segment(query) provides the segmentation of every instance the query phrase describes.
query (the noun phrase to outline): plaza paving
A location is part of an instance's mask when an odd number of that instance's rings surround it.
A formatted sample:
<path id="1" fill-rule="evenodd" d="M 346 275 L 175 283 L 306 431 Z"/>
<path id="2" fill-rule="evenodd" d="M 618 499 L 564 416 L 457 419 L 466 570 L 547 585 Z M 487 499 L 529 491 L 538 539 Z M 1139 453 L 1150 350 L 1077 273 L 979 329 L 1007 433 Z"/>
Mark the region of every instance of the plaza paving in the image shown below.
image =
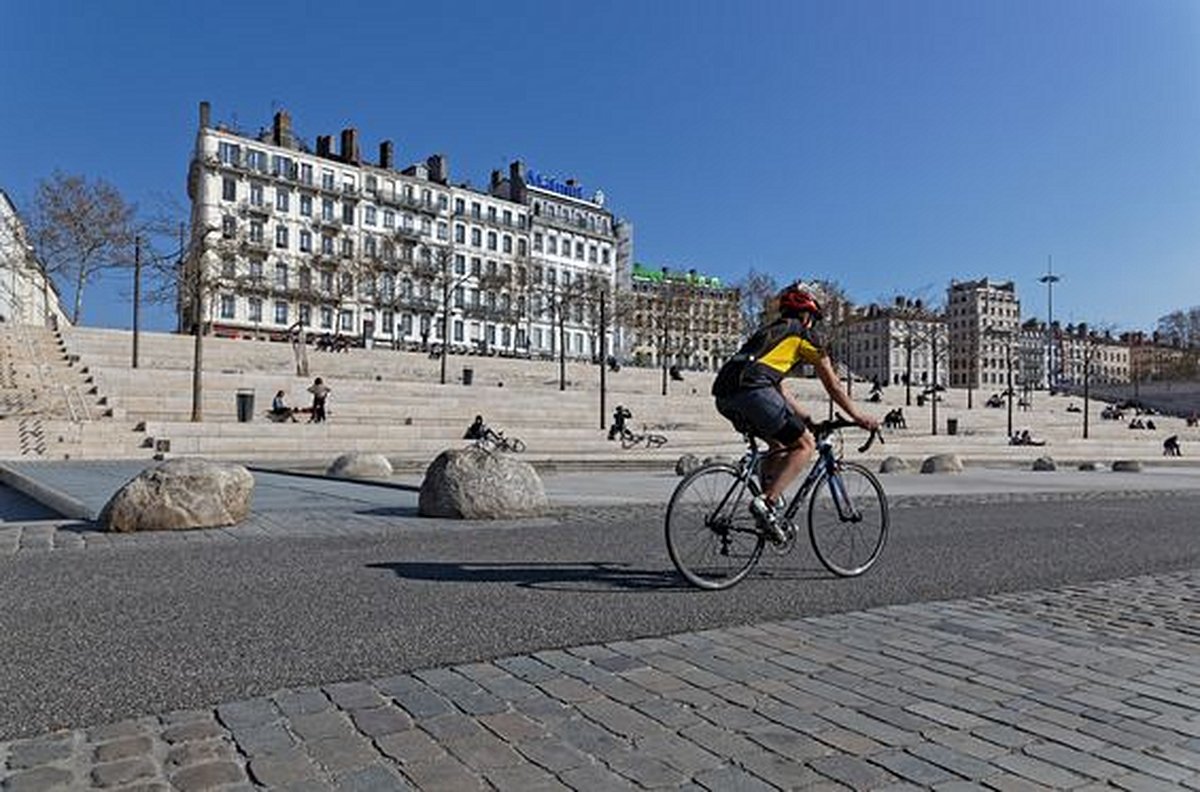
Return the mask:
<path id="1" fill-rule="evenodd" d="M 864 611 L 533 652 L 483 662 L 302 688 L 107 724 L 93 724 L 0 744 L 0 783 L 6 789 L 96 788 L 465 789 L 709 789 L 834 788 L 877 789 L 1200 788 L 1200 569 L 962 600 L 891 606 Z M 418 524 L 411 479 L 382 487 L 258 472 L 253 517 L 237 528 L 154 536 L 107 536 L 82 523 L 56 520 L 11 490 L 1 497 L 0 565 L 51 550 L 87 550 L 118 542 L 213 542 L 252 536 L 385 530 L 390 523 Z M 1127 474 L 976 469 L 959 476 L 889 475 L 884 483 L 898 504 L 935 505 L 941 497 L 1013 502 L 1041 498 L 1122 498 L 1200 490 L 1200 471 L 1174 468 Z M 556 506 L 662 502 L 678 479 L 666 473 L 612 472 L 545 475 L 547 491 Z M 107 463 L 42 464 L 26 473 L 92 509 L 138 468 Z"/>

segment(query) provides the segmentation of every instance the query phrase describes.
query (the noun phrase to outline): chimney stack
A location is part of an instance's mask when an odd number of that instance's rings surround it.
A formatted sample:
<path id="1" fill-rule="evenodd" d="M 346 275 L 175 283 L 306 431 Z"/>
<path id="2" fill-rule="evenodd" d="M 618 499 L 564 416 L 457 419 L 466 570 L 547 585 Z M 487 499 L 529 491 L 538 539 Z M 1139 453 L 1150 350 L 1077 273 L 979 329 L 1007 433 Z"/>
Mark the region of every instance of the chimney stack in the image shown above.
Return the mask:
<path id="1" fill-rule="evenodd" d="M 272 141 L 275 145 L 287 148 L 293 148 L 293 140 L 290 115 L 287 111 L 281 110 L 274 115 Z"/>
<path id="2" fill-rule="evenodd" d="M 316 141 L 316 150 L 317 156 L 327 158 L 331 157 L 332 153 L 332 136 L 328 135 L 318 135 Z"/>
<path id="3" fill-rule="evenodd" d="M 341 133 L 341 158 L 348 163 L 355 164 L 359 164 L 361 160 L 358 143 L 357 130 L 352 127 L 343 129 Z"/>
<path id="4" fill-rule="evenodd" d="M 520 160 L 516 160 L 510 163 L 509 172 L 509 200 L 523 204 L 526 200 L 526 195 L 525 184 L 523 176 L 523 165 Z"/>
<path id="5" fill-rule="evenodd" d="M 499 188 L 501 181 L 501 171 L 497 170 L 491 170 L 490 187 L 490 191 L 494 193 Z"/>
<path id="6" fill-rule="evenodd" d="M 390 169 L 394 169 L 394 146 L 393 142 L 389 140 L 385 140 L 380 143 L 379 150 L 379 166 L 383 168 Z"/>
<path id="7" fill-rule="evenodd" d="M 444 154 L 436 154 L 429 157 L 426 162 L 429 173 L 429 179 L 436 183 L 447 184 L 449 179 L 447 159 Z"/>
<path id="8" fill-rule="evenodd" d="M 199 124 L 201 129 L 207 129 L 210 125 L 210 103 L 207 101 L 201 101 L 199 105 Z"/>

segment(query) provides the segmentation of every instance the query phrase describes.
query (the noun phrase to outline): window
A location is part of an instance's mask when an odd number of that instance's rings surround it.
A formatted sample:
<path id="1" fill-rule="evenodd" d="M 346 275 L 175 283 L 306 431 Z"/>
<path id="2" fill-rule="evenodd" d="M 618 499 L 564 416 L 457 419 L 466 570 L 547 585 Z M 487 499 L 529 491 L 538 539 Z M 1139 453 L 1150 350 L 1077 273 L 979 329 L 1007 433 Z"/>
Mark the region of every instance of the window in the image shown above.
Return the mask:
<path id="1" fill-rule="evenodd" d="M 231 202 L 236 200 L 236 180 L 230 177 L 222 177 L 222 200 Z"/>
<path id="2" fill-rule="evenodd" d="M 597 263 L 597 247 L 594 245 L 590 245 L 588 249 L 588 261 L 592 263 Z"/>
<path id="3" fill-rule="evenodd" d="M 289 278 L 288 265 L 285 263 L 277 263 L 275 267 L 275 285 L 280 288 L 286 289 L 288 286 Z"/>
<path id="4" fill-rule="evenodd" d="M 320 309 L 320 327 L 324 329 L 331 329 L 332 325 L 332 308 L 323 306 Z"/>
<path id="5" fill-rule="evenodd" d="M 465 226 L 456 223 L 454 235 L 455 234 L 454 242 L 462 244 L 465 243 L 465 237 L 466 231 Z"/>
<path id="6" fill-rule="evenodd" d="M 264 240 L 264 235 L 263 222 L 255 220 L 250 222 L 249 227 L 249 238 L 251 242 L 258 243 L 262 243 Z"/>
<path id="7" fill-rule="evenodd" d="M 298 271 L 299 287 L 303 290 L 311 290 L 312 286 L 312 270 L 308 267 L 300 267 Z"/>
<path id="8" fill-rule="evenodd" d="M 605 247 L 601 249 L 601 260 L 602 264 L 607 265 L 610 263 L 610 253 L 609 248 Z"/>
<path id="9" fill-rule="evenodd" d="M 381 332 L 389 335 L 393 334 L 394 320 L 394 313 L 390 310 L 385 310 L 381 312 Z"/>
<path id="10" fill-rule="evenodd" d="M 462 309 L 464 305 L 464 289 L 461 285 L 454 288 L 453 297 L 453 307 Z"/>
<path id="11" fill-rule="evenodd" d="M 306 230 L 301 230 L 299 233 L 299 248 L 301 252 L 305 252 L 307 253 L 312 251 L 312 235 L 310 231 Z"/>
<path id="12" fill-rule="evenodd" d="M 343 331 L 353 331 L 354 327 L 354 318 L 352 310 L 342 310 L 339 315 L 339 328 Z"/>
<path id="13" fill-rule="evenodd" d="M 464 214 L 465 210 L 465 204 L 464 200 L 460 198 L 456 198 L 454 202 L 454 213 L 456 216 L 460 216 Z"/>
<path id="14" fill-rule="evenodd" d="M 350 273 L 342 273 L 340 279 L 339 278 L 340 291 L 343 295 L 352 295 L 354 284 L 353 275 Z"/>
<path id="15" fill-rule="evenodd" d="M 281 301 L 276 301 L 274 305 L 274 318 L 276 324 L 286 325 L 288 322 L 289 307 L 287 302 Z"/>
<path id="16" fill-rule="evenodd" d="M 218 153 L 220 162 L 226 165 L 236 165 L 240 164 L 240 146 L 229 142 L 219 142 Z"/>
<path id="17" fill-rule="evenodd" d="M 324 255 L 332 255 L 334 251 L 334 238 L 330 235 L 322 235 L 321 240 L 321 253 Z"/>
<path id="18" fill-rule="evenodd" d="M 220 315 L 222 319 L 231 319 L 235 318 L 236 308 L 236 300 L 234 296 L 230 295 L 222 295 L 220 299 Z"/>
<path id="19" fill-rule="evenodd" d="M 289 241 L 289 230 L 287 226 L 280 224 L 276 226 L 275 241 L 276 248 L 285 249 L 288 247 Z"/>
<path id="20" fill-rule="evenodd" d="M 511 210 L 503 210 L 503 223 L 507 226 L 511 226 L 513 217 Z"/>
<path id="21" fill-rule="evenodd" d="M 300 214 L 305 217 L 311 217 L 313 212 L 312 197 L 308 195 L 301 195 L 299 203 L 300 209 Z"/>
<path id="22" fill-rule="evenodd" d="M 512 236 L 505 234 L 502 239 L 502 251 L 506 253 L 512 253 Z"/>
<path id="23" fill-rule="evenodd" d="M 248 268 L 249 276 L 252 280 L 257 281 L 261 280 L 263 275 L 263 261 L 256 259 L 249 260 Z"/>
<path id="24" fill-rule="evenodd" d="M 341 256 L 348 258 L 353 257 L 354 253 L 354 244 L 353 240 L 347 237 L 342 238 L 341 251 Z"/>
<path id="25" fill-rule="evenodd" d="M 383 225 L 385 229 L 394 229 L 396 216 L 394 211 L 390 210 L 384 210 L 383 215 Z"/>
<path id="26" fill-rule="evenodd" d="M 521 238 L 522 239 L 518 239 L 518 256 L 523 257 L 527 255 L 527 243 L 525 239 Z"/>
<path id="27" fill-rule="evenodd" d="M 578 240 L 575 244 L 575 257 L 580 260 L 584 260 L 584 244 Z M 564 251 L 564 254 L 568 254 L 570 251 Z"/>
<path id="28" fill-rule="evenodd" d="M 549 236 L 547 239 L 547 252 L 553 254 L 557 254 L 557 238 L 553 236 Z"/>
<path id="29" fill-rule="evenodd" d="M 249 198 L 250 204 L 254 206 L 263 206 L 264 202 L 264 190 L 262 184 L 252 182 L 250 185 Z"/>
<path id="30" fill-rule="evenodd" d="M 236 263 L 234 259 L 230 258 L 224 258 L 221 263 L 221 278 L 231 279 L 236 276 Z"/>
<path id="31" fill-rule="evenodd" d="M 343 204 L 342 215 L 342 221 L 347 225 L 354 225 L 355 209 L 355 204 L 351 202 L 346 202 Z"/>
<path id="32" fill-rule="evenodd" d="M 480 247 L 482 244 L 482 235 L 480 229 L 473 228 L 471 231 L 471 245 L 475 247 Z"/>
<path id="33" fill-rule="evenodd" d="M 262 322 L 262 299 L 255 297 L 248 298 L 248 319 L 253 322 Z"/>
<path id="34" fill-rule="evenodd" d="M 375 193 L 377 190 L 378 181 L 376 176 L 372 175 L 367 175 L 364 180 L 364 189 L 370 193 Z"/>
<path id="35" fill-rule="evenodd" d="M 365 256 L 372 257 L 377 256 L 377 237 L 370 235 L 366 235 L 363 240 L 363 251 Z"/>
<path id="36" fill-rule="evenodd" d="M 335 189 L 335 176 L 333 170 L 323 169 L 322 172 L 322 183 L 321 185 L 323 189 L 331 191 Z"/>
<path id="37" fill-rule="evenodd" d="M 477 257 L 473 257 L 471 260 L 471 274 L 476 277 L 479 277 L 481 274 L 481 259 Z"/>
<path id="38" fill-rule="evenodd" d="M 533 236 L 533 249 L 539 252 L 543 250 L 543 235 L 539 232 L 535 232 Z"/>
<path id="39" fill-rule="evenodd" d="M 477 202 L 471 202 L 471 216 L 476 219 L 479 219 L 481 216 L 481 204 Z"/>
<path id="40" fill-rule="evenodd" d="M 454 270 L 455 274 L 460 275 L 465 274 L 465 256 L 461 254 L 456 254 L 455 257 Z"/>
<path id="41" fill-rule="evenodd" d="M 487 209 L 487 217 L 489 222 L 495 223 L 497 219 L 497 212 L 496 207 L 490 205 Z"/>
<path id="42" fill-rule="evenodd" d="M 373 227 L 376 226 L 377 216 L 377 209 L 373 206 L 366 206 L 364 209 L 364 225 Z"/>
<path id="43" fill-rule="evenodd" d="M 237 229 L 237 221 L 235 217 L 226 215 L 222 219 L 222 236 L 227 239 L 235 238 Z"/>
<path id="44" fill-rule="evenodd" d="M 330 293 L 333 291 L 333 273 L 328 271 L 322 271 L 320 274 L 320 287 L 323 292 Z"/>
<path id="45" fill-rule="evenodd" d="M 301 304 L 298 309 L 298 320 L 303 326 L 307 326 L 311 325 L 311 306 L 308 304 Z"/>
<path id="46" fill-rule="evenodd" d="M 300 164 L 300 180 L 302 184 L 309 185 L 313 185 L 313 168 L 311 164 Z"/>
<path id="47" fill-rule="evenodd" d="M 432 206 L 432 195 L 431 191 L 427 189 L 423 189 L 421 192 L 421 203 L 427 207 Z"/>
<path id="48" fill-rule="evenodd" d="M 448 239 L 448 224 L 440 220 L 437 224 L 437 238 L 444 241 Z"/>
<path id="49" fill-rule="evenodd" d="M 292 178 L 295 171 L 292 159 L 289 157 L 281 155 L 272 155 L 272 174 L 278 177 L 288 178 Z"/>
<path id="50" fill-rule="evenodd" d="M 493 231 L 489 231 L 487 235 L 487 250 L 497 250 L 497 234 Z"/>
<path id="51" fill-rule="evenodd" d="M 264 173 L 268 172 L 267 156 L 265 152 L 252 149 L 248 149 L 247 154 L 247 164 L 250 169 Z"/>
<path id="52" fill-rule="evenodd" d="M 331 222 L 334 218 L 334 201 L 329 198 L 322 199 L 321 219 L 324 221 Z"/>
<path id="53" fill-rule="evenodd" d="M 464 329 L 462 320 L 455 320 L 453 330 L 453 340 L 457 342 L 462 342 L 464 335 L 463 331 Z"/>
<path id="54" fill-rule="evenodd" d="M 432 234 L 432 225 L 431 220 L 427 217 L 422 217 L 420 224 L 420 233 L 424 236 L 428 236 Z"/>

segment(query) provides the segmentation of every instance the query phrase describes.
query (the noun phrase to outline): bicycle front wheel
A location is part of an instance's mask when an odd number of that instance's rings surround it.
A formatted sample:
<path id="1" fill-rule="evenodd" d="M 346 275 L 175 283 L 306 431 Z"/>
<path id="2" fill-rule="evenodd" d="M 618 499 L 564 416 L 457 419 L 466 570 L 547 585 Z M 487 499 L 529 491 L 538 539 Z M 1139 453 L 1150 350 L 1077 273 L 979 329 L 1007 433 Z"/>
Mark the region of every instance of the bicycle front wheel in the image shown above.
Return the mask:
<path id="1" fill-rule="evenodd" d="M 520 438 L 511 438 L 509 441 L 509 450 L 516 453 L 520 453 L 526 450 L 526 445 Z"/>
<path id="2" fill-rule="evenodd" d="M 651 434 L 646 437 L 647 448 L 655 448 L 660 447 L 666 443 L 667 439 L 664 435 L 656 434 Z"/>
<path id="3" fill-rule="evenodd" d="M 809 502 L 808 521 L 810 538 L 815 554 L 826 568 L 838 576 L 851 577 L 864 574 L 880 556 L 886 541 L 889 524 L 888 504 L 881 484 L 869 470 L 857 463 L 840 462 L 832 474 L 824 476 L 815 486 Z"/>
<path id="4" fill-rule="evenodd" d="M 673 493 L 666 512 L 665 533 L 669 555 L 680 574 L 694 586 L 712 590 L 728 588 L 738 583 L 748 574 L 761 555 L 764 541 L 748 508 L 750 496 L 746 483 L 732 465 L 714 464 L 700 467 L 684 478 Z"/>
<path id="5" fill-rule="evenodd" d="M 623 449 L 629 449 L 640 444 L 643 438 L 629 433 L 621 435 L 621 444 Z"/>

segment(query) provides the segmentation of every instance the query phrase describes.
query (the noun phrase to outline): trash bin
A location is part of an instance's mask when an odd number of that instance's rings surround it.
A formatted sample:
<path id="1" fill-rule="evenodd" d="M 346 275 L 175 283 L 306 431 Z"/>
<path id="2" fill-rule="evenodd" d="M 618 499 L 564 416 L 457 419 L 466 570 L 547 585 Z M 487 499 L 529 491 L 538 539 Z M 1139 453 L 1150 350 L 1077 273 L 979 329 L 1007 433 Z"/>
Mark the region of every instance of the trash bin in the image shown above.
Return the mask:
<path id="1" fill-rule="evenodd" d="M 923 407 L 925 404 L 925 396 L 922 394 L 918 394 L 916 398 L 916 402 L 918 407 Z"/>
<path id="2" fill-rule="evenodd" d="M 958 418 L 947 418 L 946 425 L 946 430 L 948 435 L 956 435 L 958 430 Z"/>
<path id="3" fill-rule="evenodd" d="M 462 384 L 469 387 L 473 381 L 473 369 L 465 366 L 462 371 Z"/>
<path id="4" fill-rule="evenodd" d="M 253 420 L 255 397 L 255 391 L 252 389 L 239 389 L 236 394 L 237 420 L 240 423 L 249 422 Z"/>

